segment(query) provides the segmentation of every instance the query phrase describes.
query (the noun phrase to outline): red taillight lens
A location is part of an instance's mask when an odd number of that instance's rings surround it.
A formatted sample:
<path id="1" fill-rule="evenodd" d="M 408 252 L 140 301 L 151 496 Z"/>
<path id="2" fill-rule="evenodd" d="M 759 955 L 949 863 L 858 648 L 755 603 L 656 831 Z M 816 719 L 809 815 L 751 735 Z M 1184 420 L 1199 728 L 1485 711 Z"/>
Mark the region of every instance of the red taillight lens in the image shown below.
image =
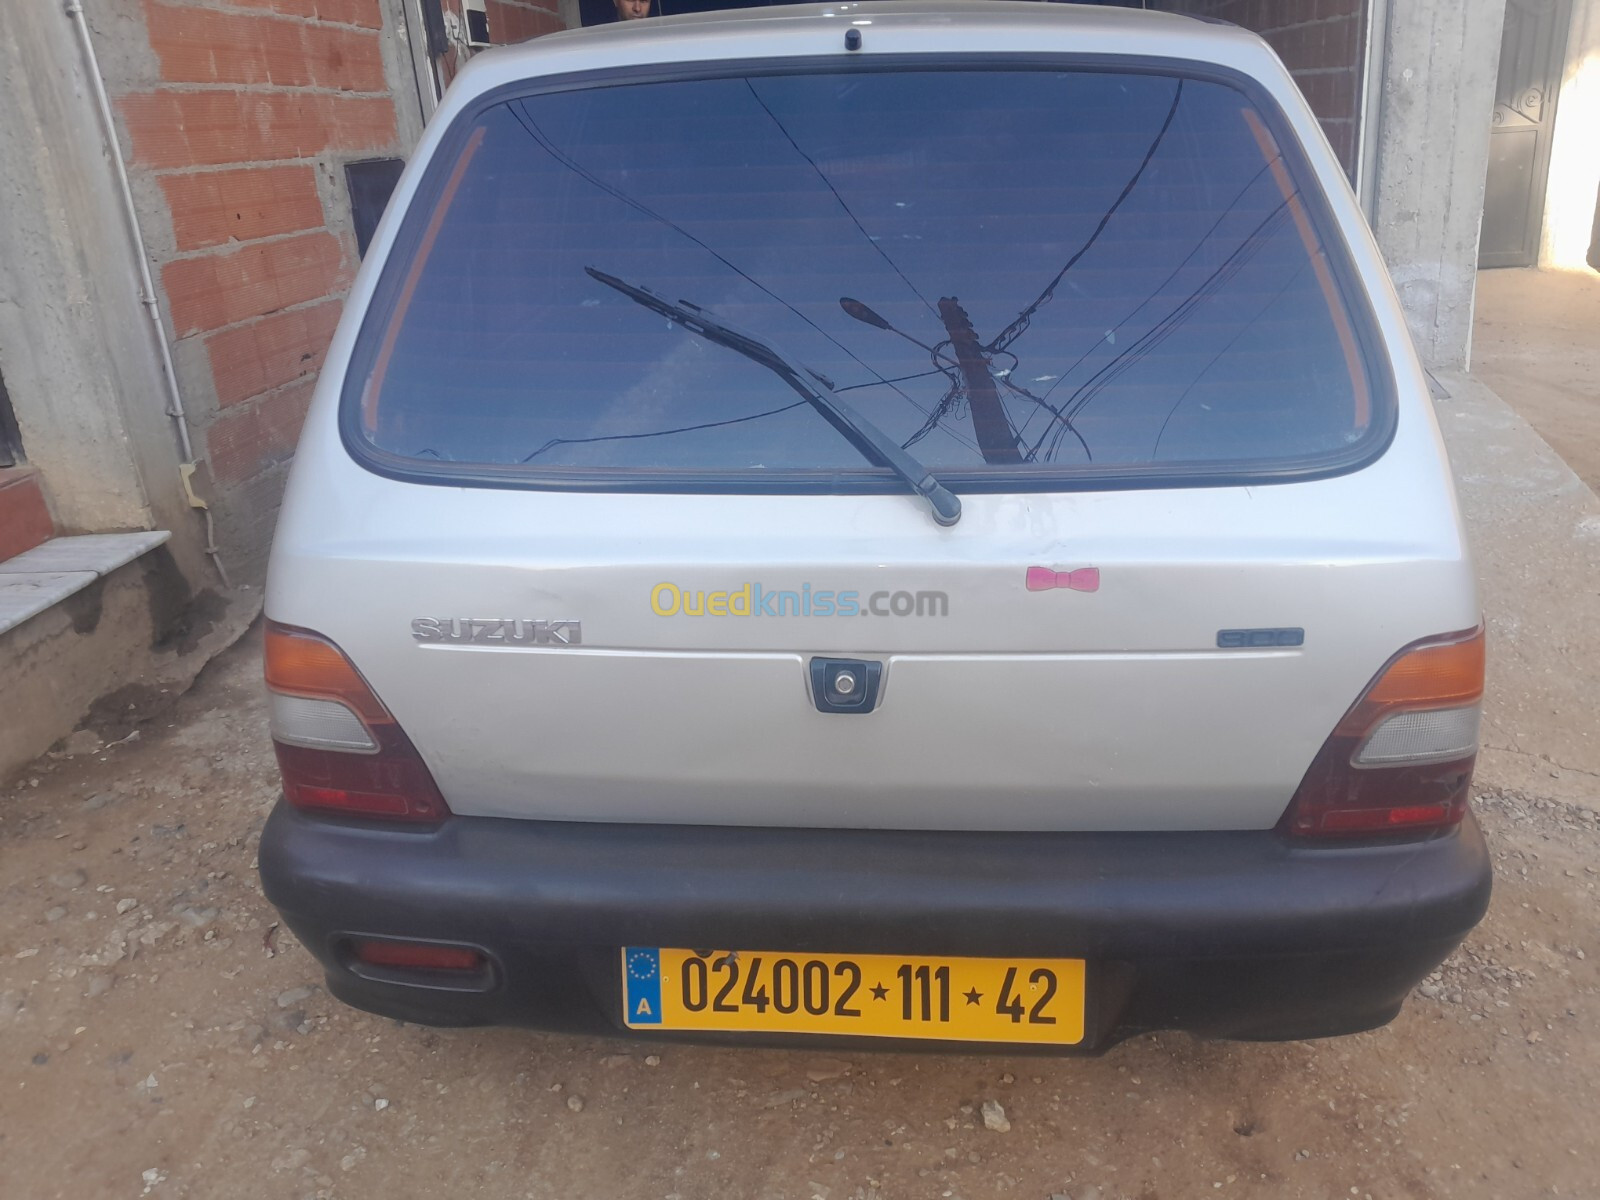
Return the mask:
<path id="1" fill-rule="evenodd" d="M 1484 678 L 1484 634 L 1482 628 L 1411 644 L 1389 661 L 1342 718 L 1314 760 L 1278 826 L 1281 832 L 1304 838 L 1329 838 L 1427 832 L 1454 826 L 1465 816 L 1477 748 L 1477 725 Z"/>
<path id="2" fill-rule="evenodd" d="M 481 953 L 471 948 L 412 942 L 364 939 L 351 942 L 351 950 L 357 960 L 367 965 L 391 968 L 464 972 L 477 972 L 484 968 L 485 960 Z"/>
<path id="3" fill-rule="evenodd" d="M 1449 803 L 1440 803 L 1399 807 L 1388 807 L 1331 809 L 1323 814 L 1321 830 L 1326 833 L 1358 833 L 1386 831 L 1445 825 L 1461 818 L 1460 810 L 1453 811 Z"/>
<path id="4" fill-rule="evenodd" d="M 414 745 L 342 651 L 328 639 L 304 630 L 268 623 L 265 638 L 265 677 L 272 701 L 272 730 L 286 798 L 297 807 L 352 816 L 401 821 L 436 822 L 451 814 Z"/>

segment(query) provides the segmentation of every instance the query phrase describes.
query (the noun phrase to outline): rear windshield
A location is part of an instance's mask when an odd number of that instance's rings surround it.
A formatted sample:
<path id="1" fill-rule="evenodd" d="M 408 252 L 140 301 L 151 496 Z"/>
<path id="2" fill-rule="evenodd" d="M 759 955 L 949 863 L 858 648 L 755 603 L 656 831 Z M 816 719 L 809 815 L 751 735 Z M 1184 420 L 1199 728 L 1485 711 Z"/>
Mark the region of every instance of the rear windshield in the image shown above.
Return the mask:
<path id="1" fill-rule="evenodd" d="M 1321 241 L 1322 207 L 1243 90 L 1213 80 L 1135 71 L 949 68 L 727 76 L 572 87 L 491 102 L 455 129 L 418 192 L 361 333 L 346 389 L 346 436 L 358 453 L 426 475 L 477 476 L 549 486 L 810 486 L 833 490 L 886 475 L 816 399 L 823 387 L 947 480 L 1027 488 L 1109 475 L 1270 474 L 1355 462 L 1380 436 L 1388 414 L 1366 369 L 1367 319 L 1348 305 L 1347 266 Z M 802 371 L 800 386 L 760 357 L 770 350 Z"/>

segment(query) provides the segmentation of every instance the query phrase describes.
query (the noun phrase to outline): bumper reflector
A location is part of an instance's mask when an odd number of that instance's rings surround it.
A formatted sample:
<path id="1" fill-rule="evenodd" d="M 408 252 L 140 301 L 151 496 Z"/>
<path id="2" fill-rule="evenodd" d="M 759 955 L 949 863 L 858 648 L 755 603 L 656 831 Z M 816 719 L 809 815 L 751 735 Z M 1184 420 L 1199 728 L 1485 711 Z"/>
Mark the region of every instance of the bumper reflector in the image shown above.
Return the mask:
<path id="1" fill-rule="evenodd" d="M 479 972 L 485 967 L 485 960 L 482 954 L 472 948 L 423 943 L 383 940 L 356 940 L 350 947 L 357 960 L 371 966 L 403 969 L 466 972 Z"/>

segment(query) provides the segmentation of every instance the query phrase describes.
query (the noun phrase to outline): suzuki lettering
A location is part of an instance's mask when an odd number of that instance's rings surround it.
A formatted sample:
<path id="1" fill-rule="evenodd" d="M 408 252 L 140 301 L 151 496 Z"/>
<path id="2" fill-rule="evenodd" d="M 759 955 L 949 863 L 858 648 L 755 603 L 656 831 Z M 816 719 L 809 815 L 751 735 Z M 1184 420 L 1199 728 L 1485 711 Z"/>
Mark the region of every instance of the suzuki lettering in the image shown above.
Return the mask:
<path id="1" fill-rule="evenodd" d="M 446 619 L 419 617 L 411 621 L 412 636 L 416 641 L 427 644 L 472 644 L 530 646 L 535 645 L 581 645 L 581 622 L 577 620 L 489 619 L 463 618 Z"/>

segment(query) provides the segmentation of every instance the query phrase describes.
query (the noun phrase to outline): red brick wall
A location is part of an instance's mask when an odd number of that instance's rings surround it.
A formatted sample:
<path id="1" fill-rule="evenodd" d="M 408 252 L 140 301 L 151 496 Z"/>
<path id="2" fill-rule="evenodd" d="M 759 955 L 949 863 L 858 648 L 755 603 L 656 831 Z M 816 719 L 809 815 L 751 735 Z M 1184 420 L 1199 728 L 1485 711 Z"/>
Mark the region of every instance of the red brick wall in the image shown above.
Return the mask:
<path id="1" fill-rule="evenodd" d="M 0 467 L 0 561 L 13 557 L 47 541 L 54 535 L 54 524 L 35 469 L 27 466 Z"/>
<path id="2" fill-rule="evenodd" d="M 491 40 L 497 45 L 511 44 L 565 28 L 565 24 L 557 14 L 555 0 L 544 3 L 533 0 L 486 0 Z"/>
<path id="3" fill-rule="evenodd" d="M 247 579 L 264 554 L 284 465 L 291 456 L 309 399 L 355 268 L 357 257 L 342 166 L 353 159 L 406 154 L 390 87 L 411 88 L 409 53 L 399 41 L 394 78 L 386 77 L 382 38 L 397 38 L 383 0 L 109 0 L 122 18 L 122 30 L 138 29 L 149 49 L 108 46 L 105 61 L 123 64 L 121 87 L 115 69 L 108 71 L 140 197 L 165 206 L 150 228 L 170 227 L 170 245 L 150 239 L 199 454 L 207 460 L 225 544 Z M 497 43 L 517 42 L 564 27 L 553 0 L 487 0 L 491 34 Z M 460 0 L 445 0 L 446 7 L 460 12 Z"/>
<path id="4" fill-rule="evenodd" d="M 125 149 L 141 199 L 164 201 L 165 213 L 144 222 L 153 231 L 170 222 L 171 237 L 150 236 L 154 269 L 163 291 L 198 454 L 209 463 L 213 504 L 224 530 L 224 551 L 247 579 L 258 572 L 271 514 L 229 511 L 236 495 L 255 507 L 277 491 L 261 478 L 291 457 L 310 394 L 357 262 L 341 165 L 352 159 L 404 153 L 380 42 L 385 21 L 380 0 L 121 0 L 125 28 L 143 26 L 149 55 L 101 52 L 112 63 L 135 62 L 121 87 L 113 69 L 106 72 L 124 125 Z M 229 528 L 241 531 L 246 544 L 225 544 Z"/>
<path id="5" fill-rule="evenodd" d="M 1360 96 L 1366 38 L 1367 0 L 1167 0 L 1157 6 L 1168 10 L 1221 18 L 1257 32 L 1275 49 L 1298 83 L 1348 173 L 1354 175 L 1359 139 Z"/>

